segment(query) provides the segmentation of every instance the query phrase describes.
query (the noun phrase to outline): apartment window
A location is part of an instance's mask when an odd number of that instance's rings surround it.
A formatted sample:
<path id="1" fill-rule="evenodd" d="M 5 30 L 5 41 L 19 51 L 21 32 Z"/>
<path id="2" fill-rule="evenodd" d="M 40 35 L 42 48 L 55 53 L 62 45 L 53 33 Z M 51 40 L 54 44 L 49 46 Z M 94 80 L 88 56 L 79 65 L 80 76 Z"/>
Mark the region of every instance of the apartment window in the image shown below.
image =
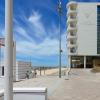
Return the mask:
<path id="1" fill-rule="evenodd" d="M 100 54 L 100 5 L 98 5 L 97 8 L 97 54 Z"/>

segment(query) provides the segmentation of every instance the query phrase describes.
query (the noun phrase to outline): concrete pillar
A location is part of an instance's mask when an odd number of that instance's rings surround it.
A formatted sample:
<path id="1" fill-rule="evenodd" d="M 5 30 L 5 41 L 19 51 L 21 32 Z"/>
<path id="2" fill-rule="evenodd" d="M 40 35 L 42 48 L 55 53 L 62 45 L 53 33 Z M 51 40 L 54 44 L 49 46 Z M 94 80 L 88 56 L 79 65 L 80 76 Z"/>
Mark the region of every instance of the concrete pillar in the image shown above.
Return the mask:
<path id="1" fill-rule="evenodd" d="M 86 56 L 84 56 L 84 70 L 86 67 Z"/>
<path id="2" fill-rule="evenodd" d="M 5 0 L 5 34 L 6 32 L 5 37 L 5 53 L 4 57 L 6 58 L 4 58 L 5 64 L 5 84 L 4 89 L 5 87 L 4 94 L 4 100 L 13 100 L 13 36 L 12 32 L 13 34 L 12 29 L 12 0 Z"/>
<path id="3" fill-rule="evenodd" d="M 71 56 L 68 56 L 68 67 L 71 68 Z"/>
<path id="4" fill-rule="evenodd" d="M 14 40 L 13 45 L 13 79 L 15 82 L 16 78 L 16 42 Z"/>
<path id="5" fill-rule="evenodd" d="M 69 78 L 69 74 L 71 67 L 71 56 L 68 56 L 68 64 L 66 72 L 66 78 L 64 79 L 68 80 Z"/>

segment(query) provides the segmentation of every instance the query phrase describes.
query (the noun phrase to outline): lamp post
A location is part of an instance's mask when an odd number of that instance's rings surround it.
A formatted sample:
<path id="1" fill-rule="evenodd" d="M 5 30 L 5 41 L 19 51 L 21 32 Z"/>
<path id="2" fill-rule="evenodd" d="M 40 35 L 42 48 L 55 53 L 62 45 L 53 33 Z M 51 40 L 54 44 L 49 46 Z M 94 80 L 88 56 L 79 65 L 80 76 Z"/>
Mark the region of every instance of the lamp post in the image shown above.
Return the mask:
<path id="1" fill-rule="evenodd" d="M 57 8 L 59 16 L 59 78 L 61 78 L 61 52 L 62 54 L 61 45 L 61 18 L 62 10 L 61 5 L 61 1 L 59 0 L 58 3 L 58 7 Z"/>
<path id="2" fill-rule="evenodd" d="M 14 0 L 5 0 L 5 34 L 6 32 L 5 37 L 5 53 L 4 58 L 5 56 L 4 60 L 5 58 L 4 62 L 5 60 L 5 85 L 4 96 L 4 100 L 13 100 L 13 36 L 12 32 L 13 34 L 12 29 L 12 1 Z"/>

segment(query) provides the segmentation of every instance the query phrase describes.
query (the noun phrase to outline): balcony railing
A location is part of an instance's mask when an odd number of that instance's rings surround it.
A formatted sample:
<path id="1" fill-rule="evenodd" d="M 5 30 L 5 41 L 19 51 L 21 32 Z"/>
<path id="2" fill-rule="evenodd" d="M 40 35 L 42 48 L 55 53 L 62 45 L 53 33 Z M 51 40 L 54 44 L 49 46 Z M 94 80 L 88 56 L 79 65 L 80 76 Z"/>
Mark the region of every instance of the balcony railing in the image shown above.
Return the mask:
<path id="1" fill-rule="evenodd" d="M 77 7 L 77 2 L 73 1 L 71 1 L 67 4 L 67 8 L 71 7 L 69 6 L 76 7 Z"/>
<path id="2" fill-rule="evenodd" d="M 77 27 L 72 27 L 68 26 L 67 31 L 67 32 L 71 32 L 72 31 L 77 32 Z"/>
<path id="3" fill-rule="evenodd" d="M 77 36 L 73 35 L 74 36 L 68 35 L 67 38 L 67 40 L 76 40 L 77 38 Z"/>
<path id="4" fill-rule="evenodd" d="M 67 15 L 67 16 L 74 15 L 72 16 L 77 16 L 77 10 L 68 10 Z"/>
<path id="5" fill-rule="evenodd" d="M 73 23 L 77 23 L 77 18 L 73 18 L 69 17 L 67 21 L 67 24 Z"/>

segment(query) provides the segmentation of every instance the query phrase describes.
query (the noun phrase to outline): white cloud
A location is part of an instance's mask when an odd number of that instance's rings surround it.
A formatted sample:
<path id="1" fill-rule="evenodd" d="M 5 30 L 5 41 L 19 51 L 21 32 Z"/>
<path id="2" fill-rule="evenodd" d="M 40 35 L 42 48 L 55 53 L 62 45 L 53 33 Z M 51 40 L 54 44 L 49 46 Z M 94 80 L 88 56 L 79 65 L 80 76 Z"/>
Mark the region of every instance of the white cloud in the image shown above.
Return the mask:
<path id="1" fill-rule="evenodd" d="M 58 50 L 57 52 L 58 42 L 57 40 L 51 40 L 47 38 L 43 41 L 43 42 L 37 45 L 37 44 L 26 41 L 21 41 L 17 42 L 17 52 L 22 54 L 31 55 L 33 54 L 33 57 L 35 55 L 36 56 L 40 56 L 45 55 L 43 56 L 47 55 L 45 56 L 57 54 Z"/>
<path id="2" fill-rule="evenodd" d="M 58 36 L 59 32 L 59 30 L 58 26 L 54 23 L 52 23 L 50 28 L 48 30 L 49 37 L 50 35 L 51 37 L 54 36 Z"/>
<path id="3" fill-rule="evenodd" d="M 45 34 L 46 32 L 44 26 L 42 22 L 42 17 L 39 12 L 33 11 L 32 15 L 28 18 L 29 23 L 32 24 L 33 29 L 35 34 L 40 37 L 40 36 Z"/>
<path id="4" fill-rule="evenodd" d="M 45 28 L 42 22 L 42 16 L 39 12 L 33 11 L 32 15 L 27 19 L 26 17 L 27 26 L 28 24 L 29 26 L 25 29 L 24 27 L 20 27 L 20 23 L 19 26 L 15 27 L 15 31 L 20 35 L 26 38 L 28 41 L 23 40 L 21 41 L 17 41 L 17 54 L 22 56 L 23 55 L 37 57 L 38 55 L 38 57 L 42 56 L 40 57 L 45 56 L 49 56 L 58 55 L 59 53 L 59 39 L 58 41 L 57 36 L 55 39 L 55 35 L 56 37 L 59 33 L 58 26 L 54 23 L 53 22 L 51 26 L 50 24 L 50 27 Z M 36 44 L 36 43 L 30 36 L 27 32 L 28 31 L 30 31 L 30 33 L 32 33 L 31 31 L 35 32 L 33 33 L 40 38 L 46 34 L 48 34 L 48 35 L 45 39 L 44 37 L 44 41 L 40 42 L 42 43 Z M 66 34 L 62 35 L 62 45 L 63 55 L 66 55 Z M 54 38 L 52 38 L 50 37 L 54 36 Z"/>
<path id="5" fill-rule="evenodd" d="M 58 55 L 59 53 L 59 41 L 57 39 L 53 39 L 47 38 L 41 43 L 39 44 L 33 43 L 35 42 L 21 41 L 17 42 L 17 52 L 20 54 L 26 55 L 30 55 L 34 57 L 35 56 L 49 56 Z M 65 38 L 65 34 L 63 35 L 62 36 L 62 44 L 63 54 L 66 55 L 66 40 L 63 38 Z"/>
<path id="6" fill-rule="evenodd" d="M 15 32 L 16 32 L 30 41 L 34 41 L 33 40 L 30 36 L 26 31 L 24 28 L 18 26 L 18 27 L 15 28 Z"/>

